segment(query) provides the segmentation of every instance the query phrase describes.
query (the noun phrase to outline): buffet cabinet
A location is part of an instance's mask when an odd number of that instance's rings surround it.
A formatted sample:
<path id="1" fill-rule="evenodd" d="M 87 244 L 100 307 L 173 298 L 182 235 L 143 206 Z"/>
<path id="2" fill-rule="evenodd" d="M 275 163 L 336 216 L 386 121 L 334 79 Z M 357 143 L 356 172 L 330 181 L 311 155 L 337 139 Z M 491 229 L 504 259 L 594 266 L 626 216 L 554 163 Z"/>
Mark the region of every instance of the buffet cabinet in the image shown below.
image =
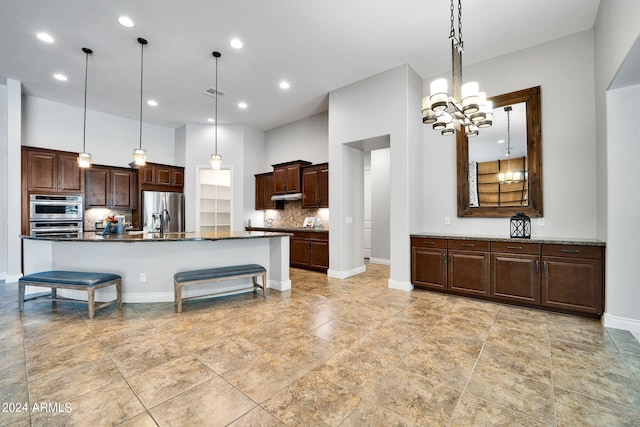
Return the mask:
<path id="1" fill-rule="evenodd" d="M 464 239 L 433 238 L 418 236 L 411 236 L 411 281 L 415 287 L 522 305 L 581 314 L 602 315 L 604 307 L 604 246 L 595 246 L 545 242 L 499 241 Z"/>

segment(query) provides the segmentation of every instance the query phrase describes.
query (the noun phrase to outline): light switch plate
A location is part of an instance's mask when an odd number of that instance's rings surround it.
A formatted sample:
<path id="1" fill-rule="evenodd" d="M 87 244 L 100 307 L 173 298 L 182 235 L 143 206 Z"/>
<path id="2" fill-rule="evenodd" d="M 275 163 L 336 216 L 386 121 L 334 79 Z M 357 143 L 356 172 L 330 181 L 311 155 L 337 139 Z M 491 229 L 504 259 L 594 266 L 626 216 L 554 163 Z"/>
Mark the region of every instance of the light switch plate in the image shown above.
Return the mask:
<path id="1" fill-rule="evenodd" d="M 545 218 L 538 218 L 538 226 L 545 226 Z"/>
<path id="2" fill-rule="evenodd" d="M 146 282 L 146 273 L 140 273 L 139 278 L 139 282 L 144 283 Z"/>

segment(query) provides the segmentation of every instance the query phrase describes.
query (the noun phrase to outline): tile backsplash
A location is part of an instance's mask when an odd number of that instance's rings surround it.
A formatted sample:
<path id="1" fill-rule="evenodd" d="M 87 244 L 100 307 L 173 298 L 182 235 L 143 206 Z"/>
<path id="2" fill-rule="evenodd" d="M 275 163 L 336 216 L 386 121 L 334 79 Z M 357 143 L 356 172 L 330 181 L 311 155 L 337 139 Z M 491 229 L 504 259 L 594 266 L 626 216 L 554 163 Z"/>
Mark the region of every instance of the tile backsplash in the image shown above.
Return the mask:
<path id="1" fill-rule="evenodd" d="M 329 209 L 302 209 L 302 200 L 298 200 L 294 201 L 286 201 L 284 204 L 284 210 L 266 210 L 264 213 L 265 226 L 268 224 L 269 219 L 272 219 L 271 226 L 276 227 L 293 228 L 302 227 L 306 217 L 314 217 L 318 219 L 321 229 L 328 229 L 329 225 Z"/>
<path id="2" fill-rule="evenodd" d="M 124 215 L 127 223 L 132 223 L 132 210 L 122 209 L 93 208 L 91 209 L 86 209 L 84 215 L 84 230 L 95 230 L 95 223 L 109 216 L 114 215 Z"/>

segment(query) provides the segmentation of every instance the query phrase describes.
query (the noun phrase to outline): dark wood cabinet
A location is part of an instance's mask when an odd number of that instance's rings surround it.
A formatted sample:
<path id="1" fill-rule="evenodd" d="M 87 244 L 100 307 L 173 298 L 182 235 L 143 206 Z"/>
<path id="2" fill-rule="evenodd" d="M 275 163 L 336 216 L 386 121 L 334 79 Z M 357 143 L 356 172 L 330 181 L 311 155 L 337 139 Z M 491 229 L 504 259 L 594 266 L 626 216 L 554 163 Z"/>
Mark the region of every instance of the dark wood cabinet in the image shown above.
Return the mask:
<path id="1" fill-rule="evenodd" d="M 170 187 L 169 191 L 177 191 L 177 188 L 182 188 L 184 185 L 184 167 L 158 164 L 148 163 L 146 165 L 139 168 L 139 178 L 142 189 L 147 189 L 153 191 L 163 191 L 163 189 L 157 187 Z"/>
<path id="2" fill-rule="evenodd" d="M 536 304 L 540 304 L 540 244 L 533 244 L 520 243 L 514 244 L 499 242 L 491 242 L 491 290 L 490 295 L 495 298 L 503 300 Z"/>
<path id="3" fill-rule="evenodd" d="M 274 194 L 274 178 L 273 173 L 264 173 L 255 175 L 255 210 L 276 209 L 283 209 L 285 204 L 281 201 L 274 201 L 270 199 Z"/>
<path id="4" fill-rule="evenodd" d="M 39 193 L 57 193 L 80 194 L 84 192 L 84 175 L 78 165 L 77 160 L 77 154 L 43 149 L 23 147 L 23 179 L 26 179 L 27 192 Z"/>
<path id="5" fill-rule="evenodd" d="M 490 277 L 489 272 L 490 265 L 489 244 L 488 242 L 465 240 L 451 240 L 448 244 L 448 253 L 449 257 L 447 281 L 447 289 L 459 293 L 485 296 L 489 296 L 489 281 Z"/>
<path id="6" fill-rule="evenodd" d="M 86 182 L 85 207 L 89 208 L 94 207 L 102 207 L 120 209 L 131 209 L 135 208 L 137 204 L 136 189 L 136 172 L 128 169 L 94 165 L 94 166 L 86 171 Z"/>
<path id="7" fill-rule="evenodd" d="M 576 314 L 602 315 L 604 307 L 604 246 L 557 244 L 516 240 L 512 241 L 468 240 L 457 238 L 432 238 L 416 235 L 411 237 L 411 282 L 415 287 L 480 297 L 492 300 Z"/>
<path id="8" fill-rule="evenodd" d="M 416 287 L 428 289 L 446 290 L 447 282 L 447 241 L 444 239 L 426 239 L 413 237 L 411 240 L 411 281 Z"/>
<path id="9" fill-rule="evenodd" d="M 542 249 L 542 283 L 541 302 L 543 306 L 597 314 L 602 314 L 604 306 L 604 284 L 603 261 L 604 256 L 602 248 L 593 247 L 555 245 L 543 244 Z"/>
<path id="10" fill-rule="evenodd" d="M 328 181 L 329 175 L 329 168 L 328 163 L 302 168 L 302 205 L 303 209 L 320 208 L 329 208 L 329 185 Z"/>
<path id="11" fill-rule="evenodd" d="M 324 232 L 302 232 L 294 231 L 290 241 L 290 266 L 295 267 L 326 272 L 329 266 L 329 250 L 328 233 Z"/>
<path id="12" fill-rule="evenodd" d="M 273 169 L 274 185 L 274 194 L 281 194 L 298 193 L 302 191 L 302 187 L 301 178 L 302 168 L 311 164 L 310 162 L 299 160 L 296 161 L 272 165 Z"/>

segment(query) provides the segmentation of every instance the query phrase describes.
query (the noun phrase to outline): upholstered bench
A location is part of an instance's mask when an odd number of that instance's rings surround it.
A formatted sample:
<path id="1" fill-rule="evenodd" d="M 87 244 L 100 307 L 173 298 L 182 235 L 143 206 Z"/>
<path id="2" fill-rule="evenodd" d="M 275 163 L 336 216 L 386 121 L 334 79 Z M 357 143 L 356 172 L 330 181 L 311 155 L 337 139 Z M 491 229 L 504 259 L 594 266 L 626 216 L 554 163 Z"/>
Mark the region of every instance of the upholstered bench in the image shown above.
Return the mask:
<path id="1" fill-rule="evenodd" d="M 215 295 L 222 295 L 234 293 L 242 290 L 253 289 L 255 292 L 258 288 L 262 289 L 263 297 L 266 297 L 267 288 L 266 279 L 266 270 L 263 266 L 255 264 L 249 264 L 247 265 L 242 265 L 213 268 L 180 272 L 174 275 L 174 295 L 177 312 L 181 314 L 182 308 L 182 302 L 193 299 L 207 297 Z M 245 288 L 224 292 L 216 292 L 185 298 L 182 297 L 182 287 L 190 285 L 215 282 L 219 281 L 244 278 L 253 277 L 253 287 Z M 262 279 L 262 285 L 258 284 L 258 279 L 259 275 Z"/>
<path id="2" fill-rule="evenodd" d="M 44 271 L 23 276 L 19 281 L 19 311 L 23 311 L 25 298 L 25 286 L 34 286 L 51 288 L 51 300 L 56 301 L 69 301 L 85 303 L 84 301 L 66 298 L 61 298 L 57 296 L 57 289 L 87 290 L 88 294 L 87 300 L 89 319 L 93 319 L 95 310 L 117 303 L 120 308 L 122 304 L 122 285 L 121 276 L 115 274 L 95 272 L 59 271 Z M 95 290 L 111 285 L 115 285 L 117 295 L 116 299 L 111 301 L 95 304 Z"/>

